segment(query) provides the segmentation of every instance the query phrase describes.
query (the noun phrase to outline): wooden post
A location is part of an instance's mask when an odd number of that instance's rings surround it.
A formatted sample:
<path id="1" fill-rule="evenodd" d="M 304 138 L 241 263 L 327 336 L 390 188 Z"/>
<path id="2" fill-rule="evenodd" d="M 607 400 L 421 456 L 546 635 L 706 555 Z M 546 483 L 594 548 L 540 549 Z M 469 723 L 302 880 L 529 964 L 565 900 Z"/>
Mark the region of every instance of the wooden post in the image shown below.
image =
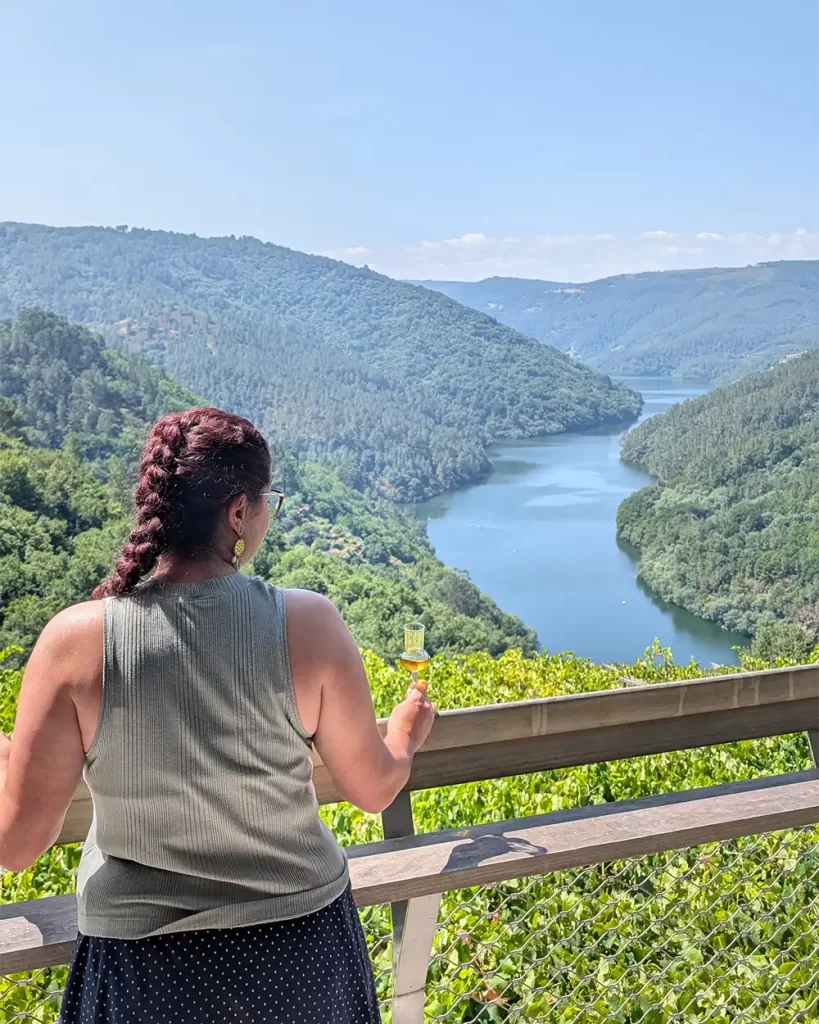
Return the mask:
<path id="1" fill-rule="evenodd" d="M 393 933 L 393 1024 L 423 1024 L 426 980 L 432 943 L 437 923 L 440 893 L 410 900 L 390 903 Z M 410 792 L 403 791 L 382 814 L 384 839 L 389 840 L 415 835 Z"/>
<path id="2" fill-rule="evenodd" d="M 407 791 L 402 791 L 388 807 L 382 813 L 382 824 L 384 840 L 388 840 L 410 836 L 415 834 L 411 800 L 411 794 Z M 407 901 L 391 903 L 391 914 L 393 931 L 394 967 L 396 962 L 396 952 L 400 943 L 400 937 L 402 933 L 407 910 Z"/>
<path id="3" fill-rule="evenodd" d="M 404 904 L 406 908 L 400 937 L 394 934 L 393 981 L 393 1024 L 423 1024 L 426 980 L 434 935 L 437 925 L 441 894 L 415 898 Z"/>

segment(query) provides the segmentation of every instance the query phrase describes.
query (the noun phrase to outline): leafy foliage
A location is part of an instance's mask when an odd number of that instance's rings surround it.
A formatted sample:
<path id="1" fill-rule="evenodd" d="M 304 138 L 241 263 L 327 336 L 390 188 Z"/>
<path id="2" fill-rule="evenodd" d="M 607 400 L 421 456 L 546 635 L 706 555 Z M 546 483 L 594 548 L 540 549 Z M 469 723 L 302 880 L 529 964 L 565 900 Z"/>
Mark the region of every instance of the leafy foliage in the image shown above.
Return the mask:
<path id="1" fill-rule="evenodd" d="M 659 482 L 625 499 L 618 512 L 618 535 L 640 550 L 639 575 L 659 596 L 734 630 L 758 635 L 756 650 L 768 657 L 780 653 L 796 657 L 819 639 L 819 352 L 811 352 L 649 419 L 623 437 L 622 457 L 645 467 Z"/>
<path id="2" fill-rule="evenodd" d="M 47 620 L 60 608 L 86 598 L 108 569 L 125 530 L 121 505 L 81 459 L 69 448 L 58 451 L 30 448 L 25 442 L 0 436 L 0 647 L 12 644 L 29 649 Z"/>
<path id="3" fill-rule="evenodd" d="M 655 272 L 621 276 L 580 284 L 493 277 L 476 283 L 427 281 L 423 284 L 486 313 L 529 336 L 573 353 L 590 365 L 604 371 L 624 375 L 664 375 L 718 381 L 730 379 L 773 366 L 785 358 L 819 344 L 819 302 L 817 298 L 818 261 L 787 261 L 740 268 Z"/>
<path id="4" fill-rule="evenodd" d="M 0 312 L 10 316 L 27 306 L 40 305 L 102 329 L 111 342 L 164 364 L 178 379 L 215 402 L 247 414 L 284 441 L 300 458 L 321 459 L 340 469 L 351 483 L 373 485 L 388 494 L 413 500 L 477 477 L 487 469 L 486 449 L 492 438 L 549 434 L 596 424 L 625 422 L 639 410 L 640 398 L 629 390 L 439 294 L 334 261 L 243 238 L 206 239 L 167 232 L 0 224 Z"/>

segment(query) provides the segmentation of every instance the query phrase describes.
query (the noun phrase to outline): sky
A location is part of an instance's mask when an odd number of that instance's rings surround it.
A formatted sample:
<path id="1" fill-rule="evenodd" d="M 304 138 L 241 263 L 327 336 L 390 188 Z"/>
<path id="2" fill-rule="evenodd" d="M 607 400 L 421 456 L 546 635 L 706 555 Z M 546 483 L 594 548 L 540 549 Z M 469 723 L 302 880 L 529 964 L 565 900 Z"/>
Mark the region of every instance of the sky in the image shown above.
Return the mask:
<path id="1" fill-rule="evenodd" d="M 497 274 L 576 282 L 617 273 L 819 257 L 819 2 L 815 0 L 628 0 L 569 3 L 550 0 L 298 0 L 218 0 L 145 0 L 132 4 L 77 0 L 0 0 L 0 219 L 55 224 L 124 224 L 212 235 L 241 234 L 375 268 L 396 277 L 474 280 Z"/>

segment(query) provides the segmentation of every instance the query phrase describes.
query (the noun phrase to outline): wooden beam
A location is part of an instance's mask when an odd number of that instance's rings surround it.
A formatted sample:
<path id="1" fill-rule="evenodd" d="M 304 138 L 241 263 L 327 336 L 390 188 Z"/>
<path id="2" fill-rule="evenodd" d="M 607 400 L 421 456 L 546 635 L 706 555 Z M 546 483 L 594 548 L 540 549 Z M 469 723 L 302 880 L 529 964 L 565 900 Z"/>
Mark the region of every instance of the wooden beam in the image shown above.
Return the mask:
<path id="1" fill-rule="evenodd" d="M 74 942 L 77 936 L 77 901 L 75 895 L 48 897 L 31 901 L 3 904 L 0 908 L 0 975 L 64 964 L 70 961 Z"/>
<path id="2" fill-rule="evenodd" d="M 782 735 L 803 730 L 806 712 L 813 706 L 813 700 L 742 708 L 729 712 L 716 712 L 636 723 L 495 742 L 489 740 L 473 747 L 427 751 L 423 749 L 416 755 L 407 789 L 417 790 L 615 760 L 727 743 L 738 740 Z M 338 796 L 330 780 L 322 778 L 321 802 L 329 802 Z"/>
<path id="3" fill-rule="evenodd" d="M 741 708 L 806 700 L 819 701 L 819 664 L 793 668 L 775 669 L 754 673 L 742 673 L 662 684 L 652 684 L 488 706 L 481 706 L 441 712 L 424 747 L 428 751 L 474 746 L 490 739 L 495 742 L 586 730 L 734 710 Z"/>
<path id="4" fill-rule="evenodd" d="M 442 712 L 424 746 L 415 758 L 408 791 L 676 750 L 803 731 L 808 723 L 815 722 L 819 703 L 819 666 L 811 665 L 664 684 L 651 684 L 591 693 Z M 87 789 L 81 784 L 67 814 L 57 843 L 83 841 L 91 822 L 92 806 Z M 314 783 L 321 804 L 336 802 L 341 798 L 331 777 L 316 752 Z"/>
<path id="5" fill-rule="evenodd" d="M 451 831 L 421 835 L 349 848 L 350 869 L 356 901 L 360 906 L 429 896 L 450 890 L 670 850 L 819 822 L 819 769 L 804 772 L 562 812 Z M 60 896 L 0 907 L 0 975 L 67 962 L 76 933 L 75 897 Z"/>
<path id="6" fill-rule="evenodd" d="M 410 791 L 401 791 L 395 799 L 381 814 L 384 840 L 388 840 L 415 835 L 415 830 Z M 393 959 L 395 965 L 401 948 L 408 908 L 408 901 L 399 901 L 391 905 L 391 918 L 393 934 Z"/>
<path id="7" fill-rule="evenodd" d="M 397 899 L 410 899 L 435 893 L 672 850 L 819 822 L 819 770 L 806 772 L 560 812 L 540 816 L 350 848 L 348 852 L 355 896 L 360 906 Z"/>

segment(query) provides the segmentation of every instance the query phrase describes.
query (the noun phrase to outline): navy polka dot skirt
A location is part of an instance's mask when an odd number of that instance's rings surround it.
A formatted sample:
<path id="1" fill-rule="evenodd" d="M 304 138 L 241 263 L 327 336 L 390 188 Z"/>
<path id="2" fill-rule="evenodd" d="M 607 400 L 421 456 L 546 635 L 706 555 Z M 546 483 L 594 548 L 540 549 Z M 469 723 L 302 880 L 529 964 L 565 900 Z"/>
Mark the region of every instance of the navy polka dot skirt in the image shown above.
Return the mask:
<path id="1" fill-rule="evenodd" d="M 269 1024 L 377 1024 L 380 1020 L 370 960 L 350 888 L 339 899 L 317 913 L 298 919 L 242 928 L 180 932 L 136 941 L 78 935 L 60 1017 L 61 1024 Z"/>

